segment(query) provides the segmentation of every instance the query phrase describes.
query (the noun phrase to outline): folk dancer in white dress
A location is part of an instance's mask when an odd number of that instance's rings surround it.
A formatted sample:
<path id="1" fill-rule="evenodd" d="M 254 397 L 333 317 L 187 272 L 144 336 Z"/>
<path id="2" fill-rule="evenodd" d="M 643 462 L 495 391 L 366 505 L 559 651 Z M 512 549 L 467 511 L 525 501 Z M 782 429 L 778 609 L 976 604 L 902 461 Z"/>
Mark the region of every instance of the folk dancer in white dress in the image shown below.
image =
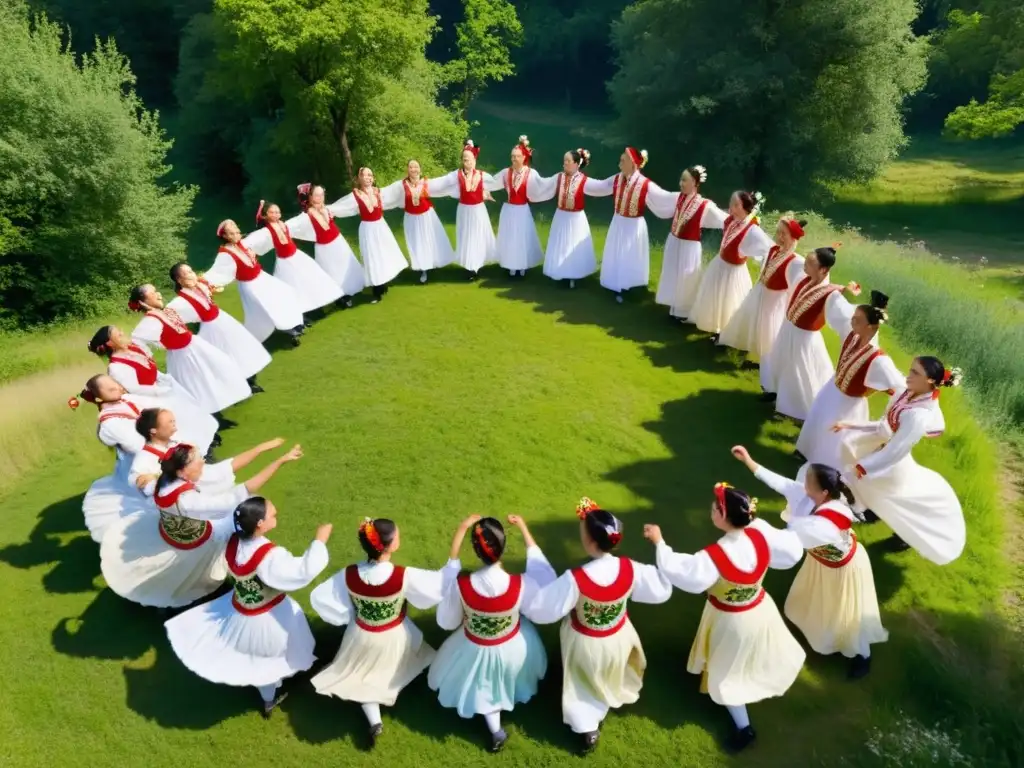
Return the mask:
<path id="1" fill-rule="evenodd" d="M 301 606 L 286 593 L 307 587 L 326 567 L 329 559 L 326 545 L 332 529 L 330 524 L 319 525 L 313 540 L 302 556 L 298 557 L 267 539 L 267 534 L 277 526 L 278 511 L 271 502 L 261 497 L 252 497 L 242 502 L 232 514 L 234 531 L 226 547 L 227 570 L 233 581 L 232 591 L 170 619 L 164 624 L 172 650 L 184 666 L 200 677 L 214 683 L 243 687 L 254 686 L 260 694 L 262 716 L 267 719 L 288 694 L 277 694 L 285 679 L 310 669 L 315 660 L 313 635 Z"/>
<path id="2" fill-rule="evenodd" d="M 424 641 L 422 633 L 407 615 L 407 602 L 422 610 L 434 607 L 442 600 L 447 583 L 458 573 L 459 563 L 451 563 L 437 572 L 393 565 L 391 559 L 400 546 L 399 530 L 393 521 L 383 518 L 367 519 L 359 527 L 359 542 L 367 556 L 367 561 L 349 566 L 311 592 L 311 605 L 323 620 L 337 626 L 348 625 L 338 652 L 331 664 L 311 679 L 317 693 L 359 703 L 369 724 L 370 743 L 373 747 L 384 730 L 379 707 L 395 705 L 399 692 L 430 666 L 435 650 Z"/>
<path id="3" fill-rule="evenodd" d="M 455 261 L 455 254 L 447 233 L 433 206 L 432 196 L 441 197 L 450 195 L 455 187 L 449 177 L 430 180 L 422 176 L 420 164 L 415 160 L 409 160 L 407 166 L 407 176 L 383 189 L 381 193 L 385 209 L 404 206 L 403 229 L 412 269 L 420 271 L 420 283 L 427 283 L 428 271 L 446 266 Z"/>
<path id="4" fill-rule="evenodd" d="M 652 182 L 639 171 L 647 164 L 648 156 L 646 151 L 627 147 L 619 159 L 620 173 L 612 178 L 614 205 L 614 215 L 607 234 L 602 259 L 600 277 L 600 285 L 616 293 L 616 302 L 623 303 L 622 293 L 634 287 L 647 286 L 650 272 L 650 244 L 644 213 L 648 207 L 661 209 L 663 218 L 668 218 L 676 200 L 675 196 Z"/>
<path id="5" fill-rule="evenodd" d="M 167 304 L 168 309 L 175 311 L 185 322 L 199 325 L 199 337 L 224 353 L 234 362 L 236 368 L 246 379 L 252 393 L 256 394 L 264 391 L 257 381 L 257 374 L 270 364 L 271 356 L 260 341 L 241 323 L 218 306 L 213 294 L 222 290 L 196 274 L 188 264 L 180 262 L 171 268 L 170 277 L 178 295 Z"/>
<path id="6" fill-rule="evenodd" d="M 897 391 L 891 399 L 883 418 L 877 422 L 836 424 L 835 430 L 847 433 L 843 445 L 844 479 L 853 492 L 859 511 L 870 509 L 895 532 L 888 545 L 897 552 L 913 547 L 925 558 L 939 565 L 948 564 L 959 557 L 965 547 L 966 531 L 962 508 L 955 492 L 941 475 L 918 464 L 912 456 L 912 448 L 923 438 L 937 438 L 944 432 L 945 424 L 938 397 L 940 388 L 957 386 L 962 378 L 959 369 L 947 370 L 935 357 L 920 357 L 914 360 L 906 380 L 906 388 Z"/>
<path id="7" fill-rule="evenodd" d="M 642 687 L 646 661 L 640 639 L 627 614 L 628 600 L 651 604 L 665 603 L 671 596 L 672 587 L 656 567 L 611 554 L 622 538 L 622 525 L 619 520 L 585 497 L 577 508 L 582 546 L 592 560 L 582 566 L 572 569 L 538 592 L 529 611 L 534 622 L 540 624 L 562 621 L 560 631 L 563 678 L 562 704 L 563 720 L 576 733 L 581 735 L 583 753 L 591 752 L 597 746 L 601 724 L 610 709 L 637 702 Z"/>
<path id="8" fill-rule="evenodd" d="M 525 276 L 526 270 L 542 264 L 544 255 L 529 204 L 552 198 L 558 177 L 543 178 L 532 167 L 532 151 L 527 136 L 519 136 L 519 142 L 511 151 L 511 164 L 493 177 L 503 185 L 508 198 L 501 208 L 496 246 L 500 267 L 508 270 L 511 276 Z"/>
<path id="9" fill-rule="evenodd" d="M 169 374 L 186 389 L 206 412 L 215 416 L 221 428 L 235 426 L 234 422 L 223 417 L 221 411 L 250 397 L 252 393 L 249 384 L 228 356 L 191 332 L 177 311 L 164 307 L 163 297 L 152 284 L 144 284 L 132 289 L 128 309 L 146 314 L 131 334 L 134 341 L 159 345 L 166 350 L 166 363 Z"/>
<path id="10" fill-rule="evenodd" d="M 205 454 L 213 447 L 220 445 L 217 420 L 200 406 L 190 392 L 168 374 L 160 371 L 148 347 L 131 339 L 116 326 L 110 325 L 99 329 L 89 343 L 89 350 L 97 355 L 108 359 L 107 373 L 130 394 L 143 396 L 155 406 L 172 410 L 179 425 L 179 438 L 196 446 Z"/>
<path id="11" fill-rule="evenodd" d="M 478 271 L 484 266 L 498 262 L 496 241 L 490 219 L 484 202 L 493 200 L 489 192 L 501 189 L 502 184 L 490 175 L 477 169 L 476 164 L 480 149 L 472 140 L 467 140 L 461 153 L 461 168 L 441 178 L 441 187 L 448 191 L 449 196 L 459 199 L 456 217 L 456 259 L 463 268 L 469 271 L 471 280 L 476 279 Z"/>
<path id="12" fill-rule="evenodd" d="M 325 191 L 322 186 L 305 183 L 298 186 L 298 197 L 303 213 L 288 220 L 286 224 L 292 236 L 297 239 L 315 242 L 315 261 L 341 289 L 343 296 L 336 304 L 342 308 L 350 308 L 353 304 L 352 297 L 360 293 L 365 286 L 364 270 L 334 221 L 334 213 L 325 203 Z"/>
<path id="13" fill-rule="evenodd" d="M 276 254 L 273 276 L 292 288 L 298 298 L 300 311 L 305 314 L 339 301 L 342 297 L 342 289 L 318 263 L 297 247 L 287 223 L 283 222 L 280 207 L 274 203 L 267 204 L 262 199 L 255 219 L 259 228 L 245 237 L 245 242 L 257 255 L 262 256 L 273 249 Z M 306 328 L 311 327 L 307 317 Z"/>
<path id="14" fill-rule="evenodd" d="M 218 224 L 217 235 L 221 242 L 214 264 L 205 274 L 205 280 L 212 286 L 223 288 L 236 279 L 244 311 L 244 327 L 260 342 L 265 341 L 276 329 L 284 332 L 291 338 L 293 345 L 297 346 L 305 327 L 299 297 L 291 287 L 263 269 L 256 254 L 243 237 L 239 228 L 233 220 L 227 219 Z"/>
<path id="15" fill-rule="evenodd" d="M 877 291 L 871 291 L 870 303 L 854 307 L 841 297 L 837 298 L 828 319 L 840 314 L 846 322 L 834 328 L 844 339 L 834 375 L 817 393 L 797 440 L 796 451 L 806 461 L 833 467 L 842 467 L 842 436 L 831 428 L 838 422 L 865 422 L 869 420 L 868 397 L 875 392 L 884 391 L 890 394 L 902 387 L 905 379 L 893 362 L 878 345 L 877 336 L 880 327 L 887 319 L 888 296 Z"/>
<path id="16" fill-rule="evenodd" d="M 820 464 L 810 464 L 803 481 L 787 479 L 756 463 L 742 445 L 732 448 L 733 455 L 750 469 L 755 477 L 786 498 L 787 508 L 783 515 L 789 530 L 797 535 L 807 554 L 787 596 L 784 613 L 801 631 L 814 651 L 823 655 L 839 653 L 850 660 L 848 675 L 851 679 L 861 678 L 870 672 L 870 645 L 887 641 L 889 635 L 882 624 L 870 560 L 866 549 L 860 545 L 852 528 L 855 518 L 850 506 L 853 496 L 836 469 Z"/>
<path id="17" fill-rule="evenodd" d="M 702 271 L 688 320 L 700 330 L 712 334 L 712 341 L 717 343 L 719 334 L 727 326 L 753 285 L 747 263 L 748 258 L 760 264 L 771 249 L 773 242 L 758 224 L 757 215 L 764 198 L 759 192 L 736 191 L 730 198 L 729 217 L 723 225 L 723 236 L 718 254 Z"/>
<path id="18" fill-rule="evenodd" d="M 463 719 L 482 715 L 490 732 L 492 752 L 500 751 L 509 737 L 501 725 L 501 711 L 513 711 L 516 704 L 528 702 L 536 693 L 547 668 L 547 657 L 539 634 L 528 618 L 530 606 L 538 590 L 556 580 L 555 572 L 534 540 L 521 516 L 509 515 L 509 522 L 520 529 L 526 545 L 526 574 L 508 574 L 500 563 L 506 547 L 506 532 L 498 519 L 473 515 L 470 523 L 472 548 L 484 567 L 472 573 L 462 573 L 449 585 L 437 610 L 437 622 L 442 629 L 456 630 L 440 647 L 428 673 L 428 686 L 437 693 L 442 707 L 455 709 Z M 453 543 L 450 559 L 457 562 L 462 539 L 460 535 Z"/>
<path id="19" fill-rule="evenodd" d="M 101 443 L 114 449 L 116 459 L 113 473 L 94 482 L 84 496 L 82 509 L 85 525 L 94 541 L 101 542 L 108 530 L 122 518 L 139 513 L 154 515 L 156 508 L 131 485 L 129 477 L 133 457 L 141 450 L 145 442 L 135 429 L 135 423 L 142 409 L 137 401 L 138 396 L 128 395 L 122 387 L 109 376 L 101 374 L 89 379 L 79 395 L 68 400 L 69 408 L 78 409 L 81 400 L 95 404 L 98 409 L 97 436 Z"/>
<path id="20" fill-rule="evenodd" d="M 759 367 L 759 362 L 769 354 L 784 320 L 790 288 L 795 285 L 803 270 L 804 258 L 795 253 L 798 242 L 805 234 L 806 221 L 794 219 L 789 215 L 780 218 L 776 229 L 775 244 L 769 249 L 757 282 L 747 294 L 739 308 L 722 331 L 718 343 L 748 353 L 743 367 Z"/>
<path id="21" fill-rule="evenodd" d="M 703 166 L 697 165 L 684 170 L 680 179 L 680 192 L 670 216 L 671 220 L 670 232 L 663 249 L 663 263 L 656 302 L 670 307 L 670 317 L 684 321 L 689 317 L 700 281 L 702 266 L 702 229 L 722 229 L 728 215 L 699 193 L 700 186 L 707 178 L 707 171 Z M 661 215 L 657 209 L 651 208 L 656 215 Z"/>
<path id="22" fill-rule="evenodd" d="M 254 494 L 286 463 L 302 457 L 299 445 L 271 463 L 249 480 L 220 492 L 204 492 L 199 486 L 205 473 L 205 463 L 193 447 L 179 443 L 163 458 L 154 498 L 159 514 L 138 514 L 122 519 L 108 530 L 101 544 L 101 570 L 108 585 L 119 596 L 140 605 L 161 608 L 184 607 L 214 592 L 223 582 L 227 574 L 224 556 L 226 542 L 233 531 L 232 514 L 238 505 Z M 259 453 L 274 449 L 284 441 L 274 440 L 261 445 Z"/>
<path id="23" fill-rule="evenodd" d="M 659 526 L 645 525 L 645 536 L 656 545 L 658 570 L 677 588 L 695 594 L 707 593 L 707 600 L 688 658 L 687 671 L 701 676 L 701 692 L 709 694 L 712 700 L 727 709 L 736 727 L 728 743 L 735 752 L 748 747 L 757 738 L 746 709 L 748 704 L 783 695 L 795 681 L 806 659 L 804 650 L 786 626 L 776 606 L 762 584 L 768 569 L 790 569 L 803 557 L 803 548 L 796 534 L 774 528 L 762 520 L 755 519 L 757 500 L 725 483 L 717 483 L 711 513 L 712 523 L 725 534 L 715 543 L 692 555 L 674 552 L 663 539 Z"/>
<path id="24" fill-rule="evenodd" d="M 833 326 L 842 325 L 844 315 L 838 308 L 842 292 L 848 289 L 854 296 L 859 294 L 859 286 L 852 282 L 846 286 L 831 284 L 828 275 L 836 260 L 836 247 L 817 248 L 805 257 L 803 269 L 805 276 L 790 293 L 783 324 L 768 356 L 761 361 L 760 378 L 764 402 L 775 402 L 778 413 L 800 421 L 805 420 L 816 395 L 831 377 L 834 368 L 821 332 L 829 315 L 835 316 Z"/>
<path id="25" fill-rule="evenodd" d="M 376 187 L 372 169 L 362 166 L 357 172 L 357 187 L 350 193 L 329 206 L 335 217 L 342 218 L 359 215 L 360 223 L 358 231 L 360 252 L 364 267 L 364 282 L 372 287 L 373 297 L 372 303 L 377 304 L 387 292 L 389 283 L 409 266 L 389 226 L 383 217 L 385 206 L 380 189 Z"/>

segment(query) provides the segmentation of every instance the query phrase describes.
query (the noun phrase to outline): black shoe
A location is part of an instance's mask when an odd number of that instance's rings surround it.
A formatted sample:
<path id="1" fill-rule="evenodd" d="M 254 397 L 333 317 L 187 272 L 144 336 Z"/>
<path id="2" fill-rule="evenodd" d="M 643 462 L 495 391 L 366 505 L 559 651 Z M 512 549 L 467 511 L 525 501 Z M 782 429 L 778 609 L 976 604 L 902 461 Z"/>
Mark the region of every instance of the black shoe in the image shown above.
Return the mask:
<path id="1" fill-rule="evenodd" d="M 304 321 L 303 325 L 303 329 L 310 329 L 313 327 L 313 323 L 309 321 Z"/>
<path id="2" fill-rule="evenodd" d="M 264 393 L 264 389 L 257 383 L 256 376 L 248 378 L 247 382 L 249 385 L 252 394 Z"/>
<path id="3" fill-rule="evenodd" d="M 741 365 L 741 369 L 748 370 L 758 370 L 760 367 L 759 363 L 754 362 L 748 359 L 743 361 Z"/>
<path id="4" fill-rule="evenodd" d="M 469 279 L 471 281 L 475 281 L 478 277 L 478 273 L 476 272 L 470 272 Z"/>
<path id="5" fill-rule="evenodd" d="M 903 552 L 911 549 L 911 545 L 902 540 L 898 535 L 894 534 L 890 538 L 886 540 L 886 548 L 892 552 Z"/>
<path id="6" fill-rule="evenodd" d="M 872 524 L 877 522 L 881 519 L 873 511 L 869 509 L 865 509 L 863 513 L 863 522 L 866 524 Z"/>
<path id="7" fill-rule="evenodd" d="M 262 717 L 266 720 L 269 720 L 274 709 L 284 701 L 287 697 L 289 693 L 282 693 L 277 695 L 273 701 L 269 702 L 263 701 Z"/>
<path id="8" fill-rule="evenodd" d="M 709 341 L 713 344 L 717 344 L 718 343 L 720 338 L 720 334 L 715 333 L 717 334 L 713 334 L 709 337 Z"/>
<path id="9" fill-rule="evenodd" d="M 233 428 L 238 426 L 238 423 L 219 414 L 215 414 L 215 418 L 218 420 L 221 430 Z"/>
<path id="10" fill-rule="evenodd" d="M 210 449 L 222 446 L 222 438 L 218 431 L 214 436 L 210 444 Z"/>
<path id="11" fill-rule="evenodd" d="M 289 333 L 293 335 L 297 335 L 299 336 L 303 335 L 305 331 L 306 326 L 304 323 L 294 327 Z"/>
<path id="12" fill-rule="evenodd" d="M 301 338 L 299 334 L 291 334 L 290 337 L 291 343 L 293 347 L 297 347 L 301 345 Z"/>
<path id="13" fill-rule="evenodd" d="M 383 727 L 382 723 L 378 723 L 378 724 L 371 726 L 369 730 L 370 747 L 371 749 L 375 747 L 383 731 Z"/>
<path id="14" fill-rule="evenodd" d="M 584 755 L 591 753 L 596 749 L 600 736 L 600 731 L 594 731 L 583 734 L 583 743 L 581 753 Z"/>
<path id="15" fill-rule="evenodd" d="M 865 657 L 861 655 L 856 655 L 850 662 L 848 670 L 848 679 L 854 680 L 863 678 L 869 674 L 870 670 L 870 657 Z"/>
<path id="16" fill-rule="evenodd" d="M 769 392 L 763 392 L 760 397 L 760 402 L 770 403 L 774 403 L 777 399 L 777 394 Z"/>
<path id="17" fill-rule="evenodd" d="M 684 324 L 688 323 L 689 321 L 687 317 L 676 317 L 678 318 L 673 318 L 679 322 L 679 323 Z"/>
<path id="18" fill-rule="evenodd" d="M 502 750 L 508 739 L 508 735 L 504 729 L 501 729 L 497 732 L 491 734 L 492 739 L 491 752 L 497 753 Z"/>
<path id="19" fill-rule="evenodd" d="M 756 734 L 753 728 L 749 725 L 742 729 L 736 729 L 730 737 L 728 741 L 728 747 L 731 752 L 740 752 L 752 744 L 756 738 Z"/>

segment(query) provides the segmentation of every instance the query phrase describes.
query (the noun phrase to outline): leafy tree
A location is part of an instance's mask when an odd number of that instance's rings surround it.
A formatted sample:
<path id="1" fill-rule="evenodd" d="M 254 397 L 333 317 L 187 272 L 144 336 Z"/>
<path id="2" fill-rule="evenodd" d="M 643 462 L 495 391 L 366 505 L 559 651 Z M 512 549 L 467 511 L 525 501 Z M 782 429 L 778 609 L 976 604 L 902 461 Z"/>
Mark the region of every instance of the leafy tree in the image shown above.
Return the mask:
<path id="1" fill-rule="evenodd" d="M 782 188 L 869 178 L 905 144 L 901 109 L 904 99 L 923 85 L 925 44 L 910 31 L 917 12 L 914 0 L 759 0 L 642 0 L 627 8 L 612 31 L 619 67 L 608 88 L 619 115 L 616 128 L 621 139 L 651 148 L 653 163 L 670 179 L 685 165 L 697 162 L 707 165 L 713 174 L 737 174 L 748 187 Z"/>
<path id="2" fill-rule="evenodd" d="M 165 160 L 170 143 L 163 136 L 156 113 L 144 110 L 134 91 L 134 77 L 113 42 L 97 43 L 95 51 L 78 59 L 63 41 L 66 30 L 42 17 L 31 19 L 27 7 L 17 0 L 0 3 L 0 71 L 5 73 L 0 95 L 0 326 L 12 328 L 69 316 L 83 316 L 123 302 L 128 286 L 153 277 L 184 256 L 182 235 L 189 228 L 193 188 L 163 187 L 160 182 L 169 170 Z"/>

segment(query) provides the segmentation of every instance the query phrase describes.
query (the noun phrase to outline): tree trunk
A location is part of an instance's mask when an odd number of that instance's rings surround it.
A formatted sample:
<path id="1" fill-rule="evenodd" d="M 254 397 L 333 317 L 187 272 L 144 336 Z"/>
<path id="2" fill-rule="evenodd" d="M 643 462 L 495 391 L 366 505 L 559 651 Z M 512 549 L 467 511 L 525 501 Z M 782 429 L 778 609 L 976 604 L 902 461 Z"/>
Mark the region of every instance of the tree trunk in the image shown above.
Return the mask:
<path id="1" fill-rule="evenodd" d="M 346 172 L 350 181 L 355 179 L 355 170 L 351 150 L 348 139 L 347 132 L 349 121 L 348 104 L 340 109 L 331 109 L 331 131 L 345 166 Z"/>

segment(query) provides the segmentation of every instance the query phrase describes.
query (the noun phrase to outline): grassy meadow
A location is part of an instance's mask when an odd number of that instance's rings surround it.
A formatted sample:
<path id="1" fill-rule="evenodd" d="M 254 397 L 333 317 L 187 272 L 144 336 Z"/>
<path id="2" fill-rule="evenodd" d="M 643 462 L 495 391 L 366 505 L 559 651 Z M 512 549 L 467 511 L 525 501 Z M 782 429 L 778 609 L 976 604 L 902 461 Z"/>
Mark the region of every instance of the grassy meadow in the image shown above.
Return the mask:
<path id="1" fill-rule="evenodd" d="M 756 460 L 780 472 L 795 472 L 795 426 L 758 401 L 757 373 L 739 370 L 737 356 L 668 321 L 651 294 L 634 290 L 620 307 L 591 277 L 571 291 L 532 271 L 524 281 L 488 267 L 474 284 L 457 269 L 442 270 L 425 287 L 405 273 L 381 304 L 326 314 L 297 349 L 273 343 L 274 362 L 259 379 L 267 391 L 228 412 L 240 426 L 224 433 L 223 458 L 275 435 L 303 443 L 307 456 L 283 469 L 264 490 L 282 512 L 275 540 L 298 553 L 319 522 L 335 522 L 328 575 L 360 556 L 354 528 L 364 515 L 393 517 L 404 530 L 399 562 L 428 568 L 443 565 L 454 526 L 467 514 L 523 514 L 557 570 L 581 561 L 574 502 L 587 494 L 617 513 L 627 525 L 622 553 L 649 562 L 654 554 L 641 535 L 643 522 L 658 522 L 676 550 L 694 551 L 717 538 L 707 515 L 712 483 L 726 479 L 759 495 L 767 518 L 777 524 L 783 501 L 753 480 L 728 452 L 736 442 L 749 446 Z M 648 672 L 640 702 L 610 715 L 592 764 L 612 765 L 638 759 L 655 766 L 955 765 L 1014 766 L 1024 761 L 1021 690 L 1024 653 L 1012 622 L 1021 595 L 1016 502 L 992 425 L 1002 419 L 1013 434 L 1021 393 L 1024 341 L 1007 293 L 997 302 L 978 301 L 984 288 L 965 289 L 967 269 L 894 242 L 875 242 L 866 227 L 840 233 L 819 217 L 812 222 L 812 241 L 844 241 L 837 275 L 893 294 L 893 323 L 882 343 L 901 367 L 918 351 L 956 351 L 947 363 L 964 365 L 971 386 L 942 396 L 948 432 L 919 446 L 914 456 L 949 479 L 963 503 L 969 526 L 967 550 L 957 562 L 939 569 L 913 553 L 884 553 L 885 525 L 861 526 L 858 535 L 869 549 L 890 642 L 877 648 L 871 676 L 850 684 L 843 660 L 813 655 L 786 697 L 750 706 L 759 743 L 741 757 L 727 757 L 718 746 L 731 721 L 704 695 L 684 666 L 703 600 L 677 592 L 666 606 L 633 606 L 630 611 L 648 654 Z M 92 409 L 69 412 L 64 403 L 100 365 L 84 348 L 99 321 L 2 339 L 0 418 L 0 575 L 12 598 L 0 605 L 0 729 L 0 766 L 125 764 L 168 766 L 231 764 L 240 758 L 268 765 L 363 765 L 373 761 L 421 767 L 576 763 L 574 738 L 561 723 L 557 627 L 543 627 L 550 667 L 538 697 L 505 719 L 512 738 L 500 756 L 486 754 L 484 725 L 440 708 L 421 677 L 384 714 L 386 734 L 372 758 L 363 748 L 365 724 L 358 706 L 316 696 L 304 675 L 288 683 L 292 695 L 268 724 L 254 712 L 255 692 L 207 684 L 184 669 L 169 650 L 158 615 L 115 597 L 102 583 L 96 546 L 82 529 L 81 498 L 91 482 L 111 470 L 111 453 L 97 444 Z M 594 175 L 613 172 L 618 153 L 601 149 L 597 123 L 534 112 L 490 107 L 478 113 L 482 165 L 497 170 L 518 132 L 529 133 L 543 174 L 555 171 L 565 148 L 585 145 L 595 153 Z M 200 267 L 210 262 L 215 224 L 227 215 L 248 222 L 249 202 L 206 200 L 198 211 L 189 256 Z M 311 616 L 320 662 L 332 659 L 342 633 Z M 599 249 L 611 214 L 608 200 L 587 204 Z M 766 586 L 780 606 L 796 571 L 771 573 Z M 652 284 L 657 278 L 666 224 L 652 221 Z M 445 638 L 429 612 L 413 615 L 435 647 Z M 522 566 L 523 544 L 512 534 L 507 565 Z M 936 301 L 951 301 L 947 324 L 930 321 Z M 241 318 L 237 289 L 222 293 L 222 306 Z M 552 207 L 534 209 L 545 241 Z M 1011 334 L 979 350 L 997 327 Z M 454 223 L 454 205 L 440 205 L 442 221 Z M 355 222 L 341 228 L 355 246 Z M 400 237 L 400 215 L 388 217 Z M 129 325 L 130 316 L 102 319 Z M 294 596 L 308 606 L 308 589 Z"/>

